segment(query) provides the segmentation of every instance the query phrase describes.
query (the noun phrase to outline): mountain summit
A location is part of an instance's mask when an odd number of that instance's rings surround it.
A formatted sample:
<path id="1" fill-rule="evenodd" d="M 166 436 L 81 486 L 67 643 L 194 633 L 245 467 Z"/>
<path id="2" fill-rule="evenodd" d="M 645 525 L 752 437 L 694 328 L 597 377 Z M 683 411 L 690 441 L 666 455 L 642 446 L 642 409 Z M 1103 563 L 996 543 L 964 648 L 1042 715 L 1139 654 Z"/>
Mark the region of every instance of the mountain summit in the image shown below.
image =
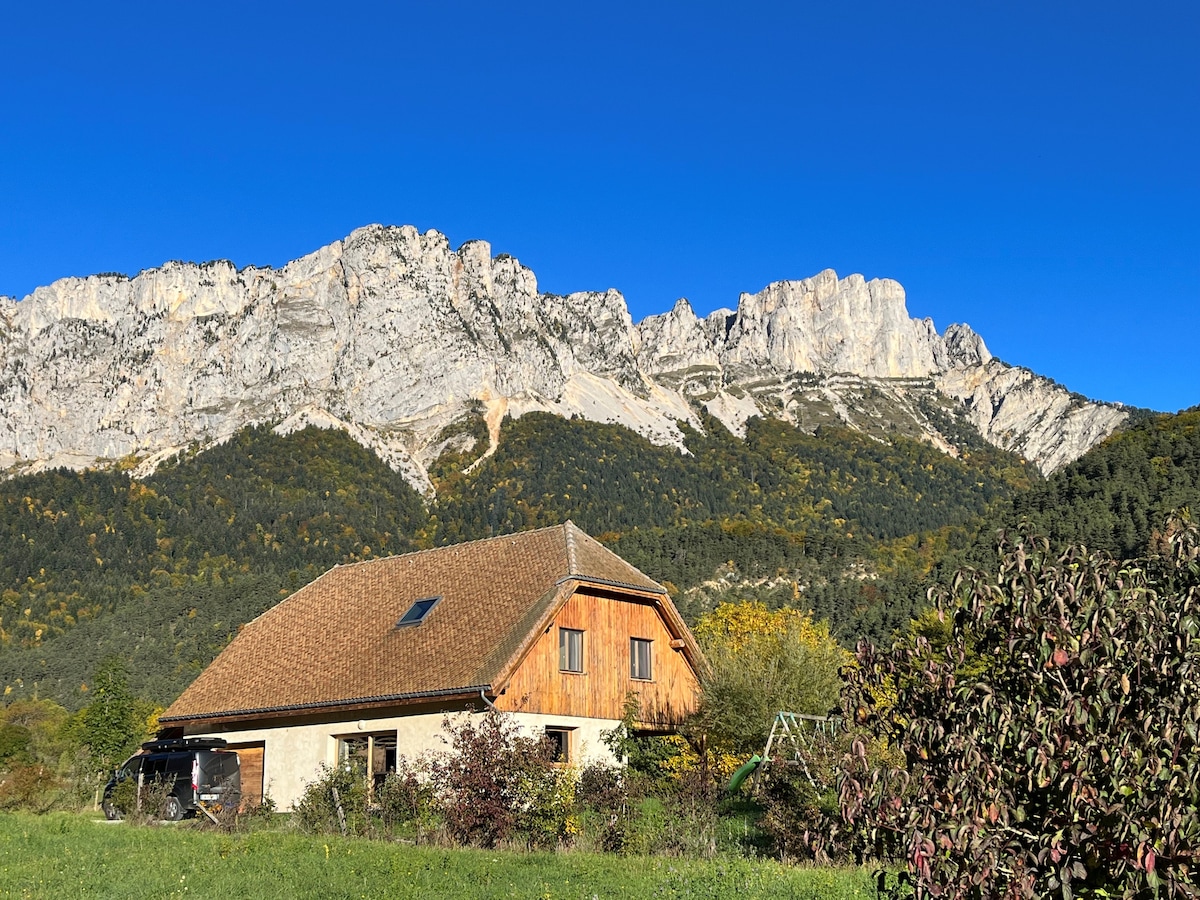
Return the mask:
<path id="1" fill-rule="evenodd" d="M 869 433 L 907 432 L 956 453 L 955 431 L 968 422 L 989 442 L 1024 455 L 1047 473 L 1073 460 L 1115 430 L 1129 415 L 1121 406 L 1086 401 L 1047 379 L 993 359 L 981 338 L 965 325 L 951 325 L 939 336 L 931 320 L 909 318 L 900 284 L 825 271 L 802 281 L 778 282 L 700 320 L 685 300 L 635 325 L 619 292 L 540 293 L 532 271 L 477 240 L 453 250 L 440 232 L 371 225 L 278 269 L 172 262 L 130 278 L 108 275 L 62 279 L 19 301 L 0 297 L 0 470 L 15 472 L 52 466 L 80 467 L 135 456 L 145 468 L 190 445 L 218 442 L 250 423 L 279 422 L 283 431 L 309 424 L 344 428 L 427 492 L 431 489 L 426 467 L 454 442 L 473 439 L 449 426 L 469 415 L 483 414 L 494 444 L 502 417 L 537 410 L 625 425 L 659 443 L 683 446 L 682 422 L 700 430 L 703 409 L 739 435 L 754 415 L 780 416 L 810 431 L 824 423 L 844 423 Z"/>

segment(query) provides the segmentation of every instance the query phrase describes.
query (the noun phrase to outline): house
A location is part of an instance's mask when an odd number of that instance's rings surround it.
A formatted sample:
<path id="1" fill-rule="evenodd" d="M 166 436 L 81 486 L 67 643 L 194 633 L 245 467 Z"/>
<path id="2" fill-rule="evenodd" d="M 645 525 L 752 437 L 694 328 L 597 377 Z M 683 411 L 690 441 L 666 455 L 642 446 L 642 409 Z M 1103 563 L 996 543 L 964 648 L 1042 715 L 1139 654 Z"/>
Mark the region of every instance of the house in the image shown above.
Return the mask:
<path id="1" fill-rule="evenodd" d="M 526 734 L 547 734 L 568 762 L 610 758 L 600 734 L 620 722 L 628 695 L 637 695 L 639 728 L 669 732 L 694 708 L 701 654 L 665 589 L 569 522 L 558 526 L 335 567 L 242 628 L 239 634 L 160 717 L 164 736 L 224 737 L 242 758 L 244 796 L 253 801 L 265 792 L 282 808 L 292 807 L 323 765 L 356 760 L 379 780 L 403 758 L 447 747 L 441 738 L 445 713 L 493 708 L 512 714 Z"/>

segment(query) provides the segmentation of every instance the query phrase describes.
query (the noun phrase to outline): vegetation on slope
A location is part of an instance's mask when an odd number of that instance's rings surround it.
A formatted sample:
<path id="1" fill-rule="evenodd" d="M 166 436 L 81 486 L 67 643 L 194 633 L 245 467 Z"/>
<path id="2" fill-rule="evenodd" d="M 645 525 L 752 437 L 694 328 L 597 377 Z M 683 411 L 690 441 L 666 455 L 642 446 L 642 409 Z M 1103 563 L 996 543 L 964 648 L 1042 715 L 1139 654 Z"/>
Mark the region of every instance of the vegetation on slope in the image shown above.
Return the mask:
<path id="1" fill-rule="evenodd" d="M 0 483 L 0 674 L 8 697 L 41 694 L 76 707 L 87 701 L 88 682 L 109 654 L 128 659 L 132 688 L 140 695 L 164 704 L 174 698 L 235 634 L 238 627 L 336 563 L 412 550 L 427 517 L 419 497 L 401 478 L 342 432 L 309 429 L 283 438 L 261 428 L 243 431 L 226 444 L 166 465 L 142 482 L 121 471 L 53 471 Z"/>
<path id="2" fill-rule="evenodd" d="M 996 534 L 1001 530 L 1012 531 L 1027 522 L 1032 531 L 1047 536 L 1056 547 L 1082 544 L 1090 550 L 1103 550 L 1122 560 L 1147 555 L 1168 514 L 1179 509 L 1200 510 L 1200 407 L 1176 414 L 1140 415 L 1133 426 L 1114 435 L 1046 480 L 1034 482 L 1028 490 L 1014 493 L 1011 500 L 999 505 L 994 516 L 968 549 L 944 554 L 932 574 L 932 582 L 946 583 L 957 568 L 966 565 L 989 570 L 995 563 Z"/>
<path id="3" fill-rule="evenodd" d="M 1145 419 L 1137 426 L 1112 437 L 1046 482 L 1013 499 L 1014 518 L 1028 519 L 1037 531 L 1059 542 L 1080 542 L 1095 550 L 1105 550 L 1122 559 L 1143 555 L 1152 537 L 1172 510 L 1200 504 L 1200 409 L 1173 415 Z"/>
<path id="4" fill-rule="evenodd" d="M 717 420 L 705 420 L 705 433 L 687 432 L 687 455 L 652 444 L 620 426 L 567 420 L 547 414 L 531 414 L 505 423 L 498 452 L 439 496 L 436 511 L 439 544 L 573 519 L 639 568 L 671 586 L 686 617 L 693 619 L 726 597 L 723 584 L 770 604 L 809 606 L 847 640 L 863 635 L 882 637 L 906 620 L 925 595 L 920 583 L 936 556 L 955 546 L 965 547 L 993 509 L 1036 477 L 1012 455 L 982 446 L 956 460 L 919 441 L 897 436 L 888 444 L 846 429 L 822 428 L 813 436 L 775 419 L 751 419 L 745 441 L 732 436 Z"/>
<path id="5" fill-rule="evenodd" d="M 0 482 L 0 675 L 9 699 L 40 694 L 76 708 L 87 702 L 89 681 L 109 654 L 128 658 L 132 690 L 159 703 L 168 703 L 248 620 L 334 564 L 572 520 L 668 587 L 690 621 L 728 599 L 809 609 L 848 646 L 862 636 L 883 640 L 924 606 L 927 587 L 963 562 L 990 563 L 995 529 L 1027 517 L 1057 541 L 1077 540 L 1124 557 L 1142 551 L 1166 509 L 1200 501 L 1200 411 L 1143 420 L 1045 482 L 1012 456 L 962 437 L 960 459 L 900 436 L 887 442 L 833 427 L 809 434 L 777 420 L 751 420 L 744 441 L 707 419 L 704 433 L 687 432 L 687 454 L 657 446 L 621 427 L 535 414 L 504 422 L 497 452 L 463 473 L 475 454 L 452 448 L 433 466 L 440 494 L 428 508 L 400 476 L 341 432 L 309 429 L 282 438 L 266 428 L 248 429 L 221 446 L 170 462 L 142 482 L 123 471 L 49 472 Z M 459 429 L 479 441 L 484 434 L 481 420 L 469 419 Z"/>

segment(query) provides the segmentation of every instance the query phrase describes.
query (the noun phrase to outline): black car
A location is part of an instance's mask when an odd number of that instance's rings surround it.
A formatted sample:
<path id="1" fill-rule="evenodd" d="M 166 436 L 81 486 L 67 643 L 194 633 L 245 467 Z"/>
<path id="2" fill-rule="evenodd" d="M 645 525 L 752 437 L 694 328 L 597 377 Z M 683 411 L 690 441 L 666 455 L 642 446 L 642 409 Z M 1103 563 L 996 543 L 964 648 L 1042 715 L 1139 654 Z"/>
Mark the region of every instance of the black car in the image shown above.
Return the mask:
<path id="1" fill-rule="evenodd" d="M 143 787 L 158 783 L 171 784 L 171 790 L 165 801 L 164 818 L 178 820 L 197 811 L 201 802 L 216 807 L 237 805 L 240 798 L 240 768 L 237 753 L 227 748 L 223 739 L 181 738 L 151 741 L 143 744 L 140 752 L 130 758 L 116 770 L 104 789 L 103 811 L 108 819 L 119 819 L 123 812 L 113 804 L 113 793 L 119 783 L 132 779 L 136 781 L 139 793 Z"/>

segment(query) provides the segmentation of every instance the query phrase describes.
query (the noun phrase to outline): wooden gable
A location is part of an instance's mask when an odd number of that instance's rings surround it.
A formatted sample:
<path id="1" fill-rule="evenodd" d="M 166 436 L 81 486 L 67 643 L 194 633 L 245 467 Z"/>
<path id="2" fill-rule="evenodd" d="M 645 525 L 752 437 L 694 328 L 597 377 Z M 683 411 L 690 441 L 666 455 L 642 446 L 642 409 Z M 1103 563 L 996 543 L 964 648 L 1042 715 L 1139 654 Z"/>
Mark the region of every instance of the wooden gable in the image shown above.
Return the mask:
<path id="1" fill-rule="evenodd" d="M 598 585 L 578 584 L 514 668 L 495 705 L 502 710 L 620 720 L 629 694 L 639 697 L 639 724 L 645 728 L 665 729 L 679 724 L 695 707 L 698 686 L 693 662 L 685 656 L 695 645 L 663 607 L 671 601 L 663 594 L 610 589 Z M 564 671 L 560 664 L 560 628 L 583 632 L 582 672 Z M 631 638 L 650 642 L 650 679 L 634 678 L 631 672 Z"/>

